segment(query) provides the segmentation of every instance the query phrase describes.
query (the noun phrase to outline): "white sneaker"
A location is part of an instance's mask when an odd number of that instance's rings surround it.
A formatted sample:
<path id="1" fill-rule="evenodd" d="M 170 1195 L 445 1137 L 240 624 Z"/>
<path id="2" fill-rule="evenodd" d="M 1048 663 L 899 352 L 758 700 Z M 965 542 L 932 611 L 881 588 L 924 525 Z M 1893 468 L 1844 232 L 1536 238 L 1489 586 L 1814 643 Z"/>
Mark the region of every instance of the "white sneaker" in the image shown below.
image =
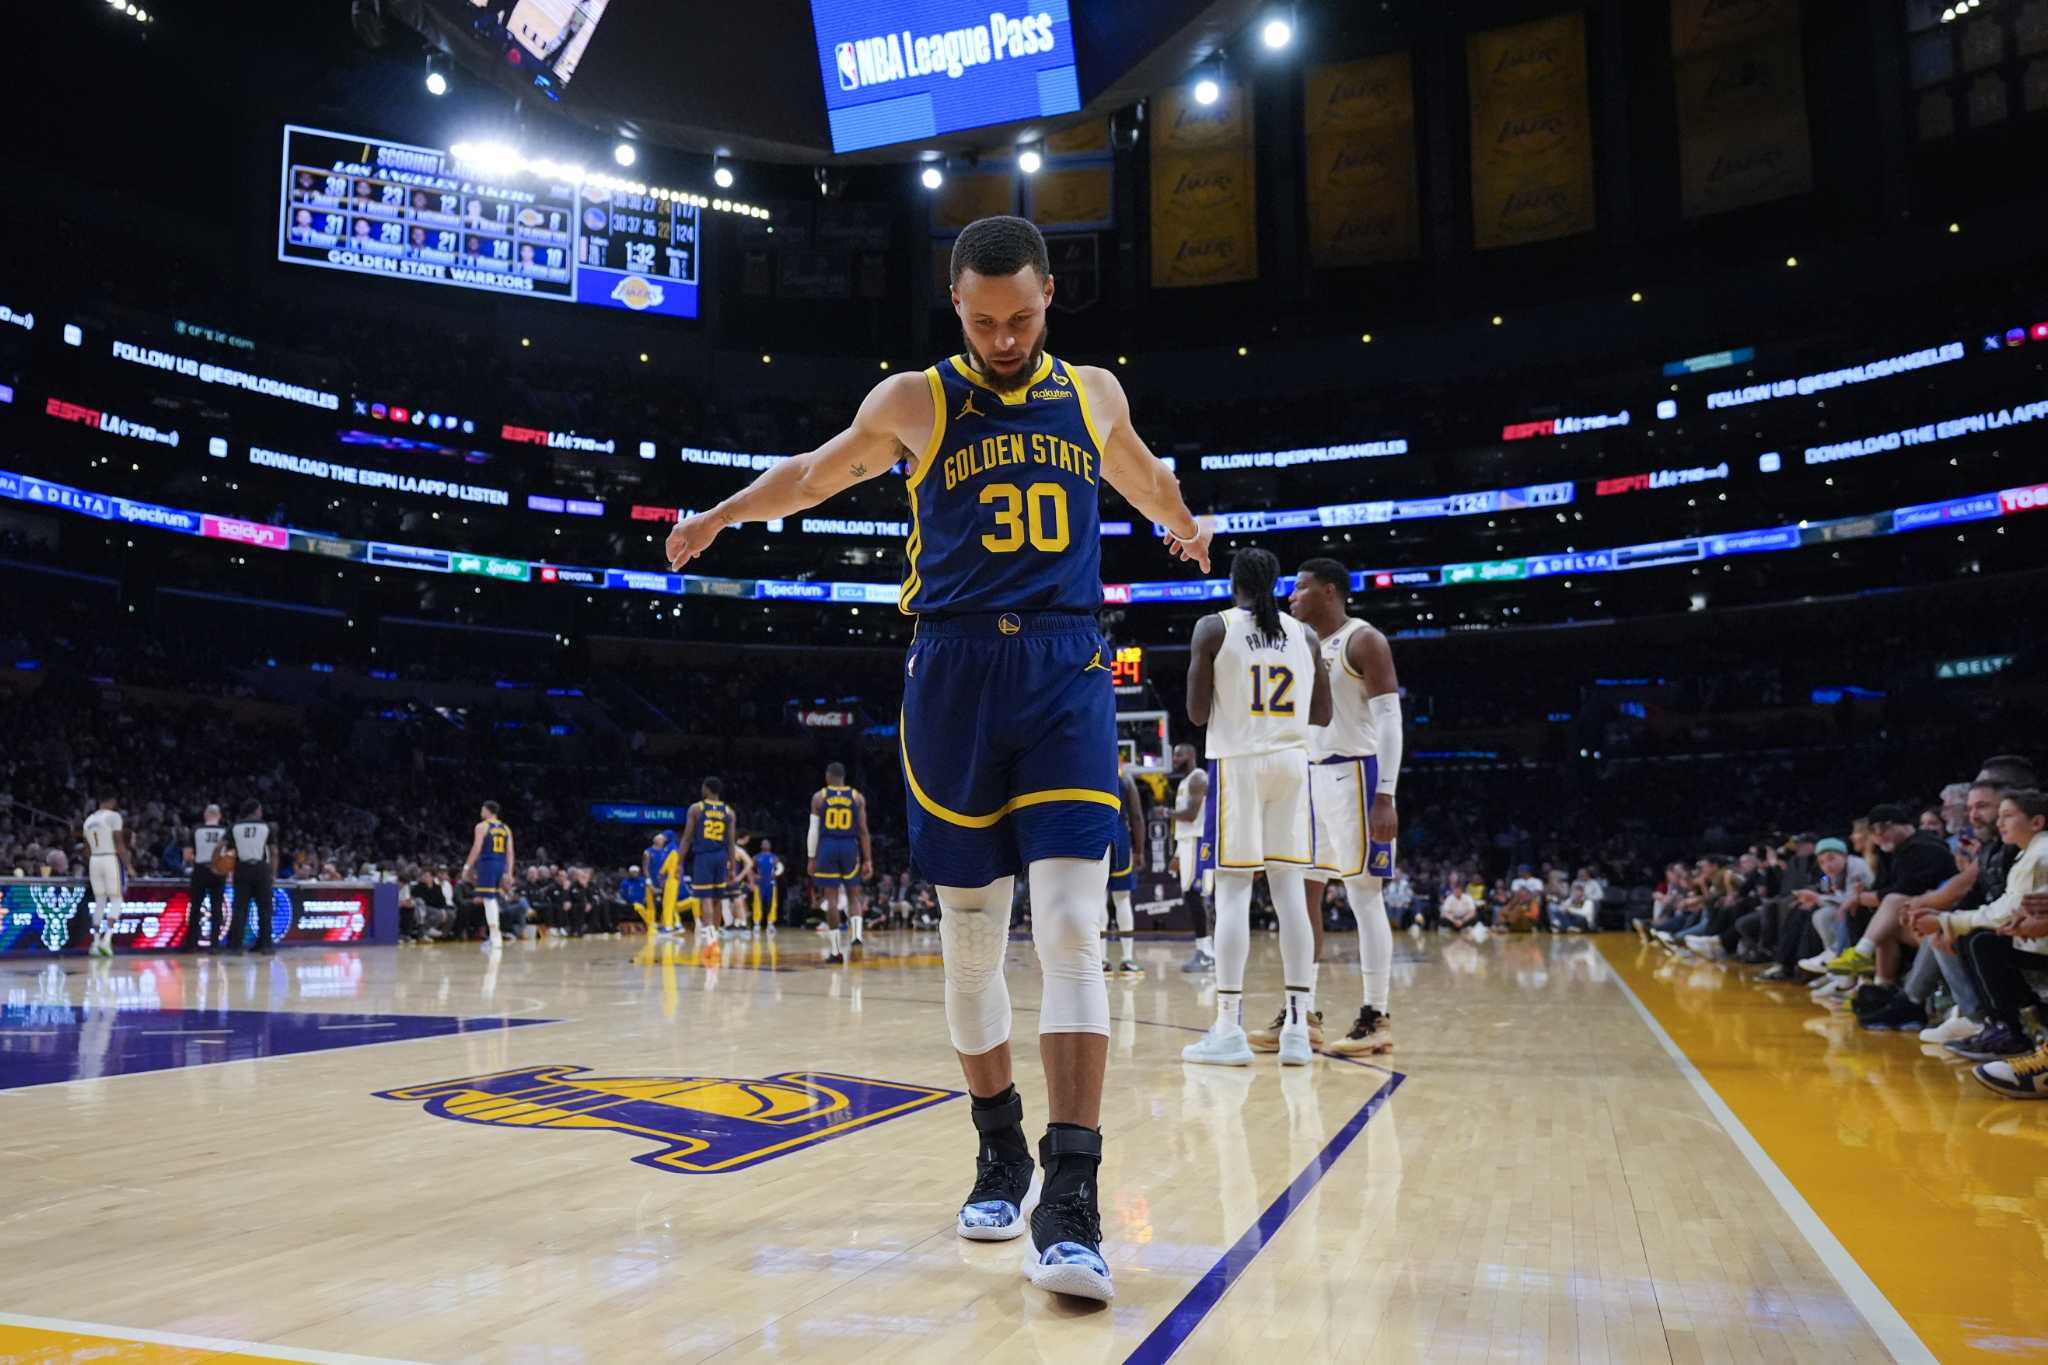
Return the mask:
<path id="1" fill-rule="evenodd" d="M 1811 973 L 1820 974 L 1826 972 L 1828 963 L 1833 960 L 1833 954 L 1825 950 L 1823 952 L 1812 957 L 1800 960 L 1797 965 L 1801 970 Z"/>
<path id="2" fill-rule="evenodd" d="M 1724 959 L 1726 955 L 1725 947 L 1719 938 L 1711 935 L 1696 935 L 1687 937 L 1685 941 L 1687 948 L 1699 956 L 1712 961 L 1719 961 Z"/>
<path id="3" fill-rule="evenodd" d="M 1294 1024 L 1283 1026 L 1279 1034 L 1278 1052 L 1280 1063 L 1284 1066 L 1306 1065 L 1312 1061 L 1314 1054 L 1311 1044 L 1307 1022 L 1303 1020 Z"/>
<path id="4" fill-rule="evenodd" d="M 1979 1021 L 1963 1016 L 1958 1008 L 1952 1010 L 1947 1020 L 1939 1025 L 1921 1030 L 1918 1036 L 1921 1042 L 1933 1044 L 1945 1044 L 1962 1041 L 1973 1036 L 1983 1028 Z"/>
<path id="5" fill-rule="evenodd" d="M 1230 1066 L 1248 1066 L 1254 1058 L 1242 1026 L 1217 1024 L 1202 1039 L 1183 1048 L 1183 1061 L 1191 1063 Z M 1306 1029 L 1303 1025 L 1304 1046 L 1306 1042 Z"/>

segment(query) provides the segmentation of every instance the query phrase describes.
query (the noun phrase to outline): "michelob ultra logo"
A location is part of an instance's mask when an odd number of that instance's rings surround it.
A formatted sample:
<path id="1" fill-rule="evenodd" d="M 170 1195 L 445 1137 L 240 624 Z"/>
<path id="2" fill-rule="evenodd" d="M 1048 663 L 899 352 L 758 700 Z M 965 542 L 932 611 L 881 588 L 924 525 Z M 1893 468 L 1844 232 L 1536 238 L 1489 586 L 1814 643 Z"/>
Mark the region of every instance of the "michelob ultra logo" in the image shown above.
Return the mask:
<path id="1" fill-rule="evenodd" d="M 918 77 L 943 75 L 956 80 L 973 67 L 1050 53 L 1056 44 L 1051 14 L 1042 12 L 1014 17 L 995 11 L 986 23 L 919 36 L 905 30 L 836 43 L 835 64 L 841 90 L 850 92 Z"/>
<path id="2" fill-rule="evenodd" d="M 636 1163 L 670 1173 L 697 1174 L 734 1172 L 957 1097 L 959 1092 L 828 1073 L 792 1072 L 759 1079 L 654 1075 L 596 1076 L 576 1065 L 544 1065 L 378 1092 L 376 1098 L 425 1102 L 427 1113 L 449 1120 L 524 1131 L 609 1132 L 658 1144 L 631 1159 Z"/>

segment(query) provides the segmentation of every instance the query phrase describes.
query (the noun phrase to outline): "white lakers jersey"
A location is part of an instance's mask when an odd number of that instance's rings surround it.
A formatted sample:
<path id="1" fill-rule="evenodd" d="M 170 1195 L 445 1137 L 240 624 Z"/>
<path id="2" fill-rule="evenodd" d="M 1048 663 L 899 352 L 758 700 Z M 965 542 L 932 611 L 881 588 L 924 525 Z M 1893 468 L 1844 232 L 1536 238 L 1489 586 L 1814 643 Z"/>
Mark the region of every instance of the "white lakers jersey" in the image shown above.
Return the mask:
<path id="1" fill-rule="evenodd" d="M 123 818 L 117 811 L 99 808 L 86 817 L 83 827 L 89 851 L 92 856 L 116 856 L 118 852 L 118 842 L 116 836 L 123 828 Z"/>
<path id="2" fill-rule="evenodd" d="M 1261 639 L 1251 613 L 1235 606 L 1221 613 L 1226 632 L 1214 666 L 1214 697 L 1206 737 L 1206 756 L 1215 759 L 1265 754 L 1292 748 L 1306 749 L 1309 742 L 1308 716 L 1317 662 L 1302 623 L 1283 613 L 1278 618 L 1283 631 L 1280 640 Z"/>
<path id="3" fill-rule="evenodd" d="M 1176 815 L 1174 819 L 1174 836 L 1176 841 L 1200 839 L 1203 828 L 1206 808 L 1209 797 L 1205 790 L 1203 799 L 1195 805 L 1191 814 L 1186 817 Z M 1183 786 L 1192 780 L 1194 769 L 1180 780 Z"/>
<path id="4" fill-rule="evenodd" d="M 1359 758 L 1377 755 L 1377 736 L 1363 677 L 1349 667 L 1346 652 L 1350 639 L 1368 625 L 1358 618 L 1348 618 L 1340 628 L 1320 641 L 1321 655 L 1330 675 L 1333 707 L 1330 725 L 1310 729 L 1310 756 L 1314 762 L 1333 757 Z"/>

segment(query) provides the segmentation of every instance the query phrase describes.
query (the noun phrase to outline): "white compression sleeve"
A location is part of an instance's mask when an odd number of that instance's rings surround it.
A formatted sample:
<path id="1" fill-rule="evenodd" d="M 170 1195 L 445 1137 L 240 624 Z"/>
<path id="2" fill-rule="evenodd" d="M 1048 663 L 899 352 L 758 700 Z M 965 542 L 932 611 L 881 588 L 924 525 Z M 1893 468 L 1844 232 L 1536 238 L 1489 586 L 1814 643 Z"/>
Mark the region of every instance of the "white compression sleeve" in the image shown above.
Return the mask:
<path id="1" fill-rule="evenodd" d="M 1026 869 L 1031 899 L 1033 936 L 1044 981 L 1039 1033 L 1109 1033 L 1108 989 L 1102 979 L 1101 910 L 1107 889 L 1108 853 L 1098 859 L 1048 858 L 1033 860 Z"/>
<path id="2" fill-rule="evenodd" d="M 1005 877 L 980 888 L 935 887 L 941 908 L 940 929 L 945 980 L 945 1010 L 953 1047 L 964 1055 L 982 1055 L 1010 1040 L 1013 1014 L 1003 970 L 1009 933 L 1014 877 Z"/>
<path id="3" fill-rule="evenodd" d="M 1250 943 L 1249 917 L 1253 878 L 1249 872 L 1218 870 L 1215 875 L 1215 914 L 1214 930 L 1217 986 L 1220 991 L 1241 992 Z"/>
<path id="4" fill-rule="evenodd" d="M 1128 940 L 1134 933 L 1134 916 L 1132 893 L 1125 891 L 1111 893 L 1115 905 L 1116 921 L 1119 933 Z"/>
<path id="5" fill-rule="evenodd" d="M 1388 1012 L 1393 944 L 1391 926 L 1386 914 L 1381 879 L 1362 875 L 1346 879 L 1345 883 L 1358 928 L 1364 992 L 1363 1002 L 1383 1014 Z"/>
<path id="6" fill-rule="evenodd" d="M 1401 705 L 1398 693 L 1386 693 L 1369 698 L 1368 709 L 1374 724 L 1377 748 L 1378 774 L 1377 794 L 1393 795 L 1396 790 L 1402 757 L 1403 734 Z"/>
<path id="7" fill-rule="evenodd" d="M 812 858 L 816 857 L 821 834 L 821 818 L 818 813 L 814 812 L 810 816 L 807 840 L 807 855 Z"/>
<path id="8" fill-rule="evenodd" d="M 1315 985 L 1314 936 L 1306 900 L 1303 869 L 1299 866 L 1268 864 L 1265 871 L 1279 925 L 1279 933 L 1285 986 L 1290 990 L 1312 992 Z"/>

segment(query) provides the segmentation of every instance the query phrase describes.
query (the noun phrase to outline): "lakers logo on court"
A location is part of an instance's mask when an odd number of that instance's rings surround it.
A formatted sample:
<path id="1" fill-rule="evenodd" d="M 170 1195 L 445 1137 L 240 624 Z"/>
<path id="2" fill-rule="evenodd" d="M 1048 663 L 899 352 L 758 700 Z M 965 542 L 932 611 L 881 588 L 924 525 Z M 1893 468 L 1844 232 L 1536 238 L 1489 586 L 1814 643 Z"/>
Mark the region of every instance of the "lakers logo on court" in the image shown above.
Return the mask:
<path id="1" fill-rule="evenodd" d="M 508 1128 L 617 1133 L 658 1142 L 661 1148 L 632 1157 L 634 1162 L 672 1173 L 723 1173 L 740 1170 L 957 1097 L 959 1092 L 851 1076 L 796 1071 L 758 1079 L 673 1076 L 594 1076 L 578 1065 L 545 1065 L 376 1092 L 377 1098 L 425 1102 L 427 1112 L 446 1119 Z"/>

